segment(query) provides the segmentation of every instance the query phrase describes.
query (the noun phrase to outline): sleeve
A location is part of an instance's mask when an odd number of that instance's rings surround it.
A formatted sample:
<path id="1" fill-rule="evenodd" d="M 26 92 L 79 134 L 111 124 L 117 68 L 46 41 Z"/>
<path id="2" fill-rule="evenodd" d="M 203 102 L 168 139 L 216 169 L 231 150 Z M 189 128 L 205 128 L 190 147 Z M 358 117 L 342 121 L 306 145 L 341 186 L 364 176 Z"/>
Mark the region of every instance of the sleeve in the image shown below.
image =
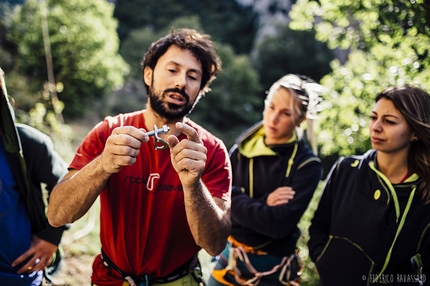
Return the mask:
<path id="1" fill-rule="evenodd" d="M 67 164 L 63 159 L 54 149 L 53 143 L 51 139 L 46 135 L 44 142 L 40 145 L 39 161 L 37 162 L 38 166 L 35 168 L 37 172 L 32 174 L 32 179 L 36 182 L 46 183 L 46 188 L 49 194 L 50 194 L 54 186 L 64 177 L 67 172 Z"/>
<path id="2" fill-rule="evenodd" d="M 33 128 L 23 126 L 21 134 L 20 132 L 23 148 L 24 157 L 26 162 L 30 186 L 32 192 L 42 192 L 42 188 L 41 184 L 44 184 L 48 194 L 47 199 L 49 203 L 49 196 L 54 186 L 64 177 L 67 172 L 67 164 L 59 154 L 55 151 L 52 140 L 48 136 Z M 36 235 L 40 238 L 56 245 L 60 243 L 63 231 L 67 229 L 68 225 L 60 227 L 54 227 L 50 226 L 45 216 L 45 227 L 36 231 Z M 45 210 L 41 208 L 40 212 L 44 212 Z M 39 205 L 33 202 L 32 205 Z M 42 198 L 42 193 L 38 197 Z"/>
<path id="3" fill-rule="evenodd" d="M 231 168 L 231 164 L 229 159 L 227 150 L 224 144 L 219 140 L 213 139 L 211 143 L 211 148 L 205 141 L 205 145 L 208 149 L 207 160 L 207 167 L 202 177 L 203 182 L 210 192 L 213 197 L 221 198 L 229 203 L 231 202 L 231 183 L 232 179 Z"/>
<path id="4" fill-rule="evenodd" d="M 103 121 L 99 122 L 87 135 L 84 139 L 76 152 L 74 158 L 69 166 L 69 170 L 70 169 L 80 170 L 103 152 L 107 139 L 110 135 L 113 129 L 119 125 L 117 124 L 114 125 L 112 117 L 106 117 Z"/>
<path id="5" fill-rule="evenodd" d="M 241 192 L 240 188 L 234 187 L 232 194 L 232 219 L 234 216 L 234 221 L 245 227 L 263 235 L 276 239 L 282 238 L 286 236 L 296 229 L 298 222 L 306 209 L 321 178 L 322 172 L 322 166 L 320 161 L 314 160 L 307 163 L 296 171 L 293 184 L 290 186 L 296 191 L 295 198 L 286 204 L 278 206 L 268 206 L 265 201 L 256 200 Z"/>
<path id="6" fill-rule="evenodd" d="M 49 202 L 49 196 L 51 193 L 54 186 L 64 177 L 67 172 L 67 165 L 60 155 L 55 151 L 51 140 L 48 138 L 46 142 L 46 152 L 42 162 L 44 162 L 40 169 L 40 176 L 39 181 L 46 183 L 46 189 L 48 192 L 48 204 Z M 68 229 L 70 225 L 66 225 L 62 227 L 54 227 L 47 223 L 47 227 L 36 234 L 38 237 L 51 243 L 57 245 L 59 245 L 64 230 Z"/>
<path id="7" fill-rule="evenodd" d="M 317 209 L 311 222 L 311 225 L 309 229 L 310 238 L 308 244 L 310 258 L 315 262 L 317 261 L 325 246 L 329 238 L 331 218 L 332 206 L 332 199 L 334 188 L 336 187 L 335 180 L 337 171 L 340 164 L 340 160 L 333 165 L 327 177 L 326 183 L 323 190 Z"/>

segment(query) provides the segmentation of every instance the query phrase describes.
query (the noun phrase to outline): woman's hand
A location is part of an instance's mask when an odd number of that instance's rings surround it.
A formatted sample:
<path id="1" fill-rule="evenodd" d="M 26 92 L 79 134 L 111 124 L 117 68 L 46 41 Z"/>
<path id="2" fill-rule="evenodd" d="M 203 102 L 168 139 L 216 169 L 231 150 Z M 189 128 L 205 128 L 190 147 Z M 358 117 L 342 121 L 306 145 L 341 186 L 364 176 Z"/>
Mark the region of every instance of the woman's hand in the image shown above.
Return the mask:
<path id="1" fill-rule="evenodd" d="M 295 192 L 291 187 L 285 186 L 283 187 L 278 187 L 276 190 L 269 194 L 266 200 L 267 205 L 272 206 L 276 206 L 288 203 L 290 201 L 294 198 Z"/>

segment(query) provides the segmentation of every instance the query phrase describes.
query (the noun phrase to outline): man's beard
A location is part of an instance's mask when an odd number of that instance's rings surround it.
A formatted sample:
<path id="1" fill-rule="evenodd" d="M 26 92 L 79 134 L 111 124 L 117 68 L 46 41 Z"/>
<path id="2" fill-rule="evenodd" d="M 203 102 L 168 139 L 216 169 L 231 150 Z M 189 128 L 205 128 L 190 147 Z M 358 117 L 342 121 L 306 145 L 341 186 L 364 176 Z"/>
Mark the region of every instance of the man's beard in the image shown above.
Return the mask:
<path id="1" fill-rule="evenodd" d="M 191 112 L 192 108 L 193 110 L 194 103 L 190 103 L 190 98 L 188 94 L 183 90 L 175 88 L 170 89 L 166 89 L 163 93 L 159 93 L 155 92 L 153 86 L 151 86 L 148 91 L 148 95 L 150 102 L 151 108 L 158 114 L 162 117 L 171 120 L 180 120 Z M 185 100 L 185 104 L 180 106 L 172 103 L 165 103 L 164 99 L 169 92 L 174 92 L 182 95 Z"/>

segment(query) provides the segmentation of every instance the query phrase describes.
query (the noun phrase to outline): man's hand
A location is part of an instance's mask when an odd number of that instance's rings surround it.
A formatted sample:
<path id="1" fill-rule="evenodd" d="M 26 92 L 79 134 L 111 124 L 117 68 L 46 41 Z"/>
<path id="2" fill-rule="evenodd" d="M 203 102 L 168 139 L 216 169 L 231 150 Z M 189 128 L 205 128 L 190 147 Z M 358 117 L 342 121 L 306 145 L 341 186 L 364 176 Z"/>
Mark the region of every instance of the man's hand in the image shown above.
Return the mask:
<path id="1" fill-rule="evenodd" d="M 173 135 L 169 135 L 167 139 L 170 147 L 171 157 L 171 161 L 173 166 L 177 172 L 184 187 L 194 188 L 198 184 L 206 165 L 207 156 L 207 150 L 200 139 L 195 129 L 186 124 L 178 122 L 176 124 L 176 128 L 188 137 L 180 142 L 177 137 Z"/>
<path id="2" fill-rule="evenodd" d="M 132 126 L 122 126 L 114 129 L 108 138 L 103 152 L 101 155 L 101 160 L 107 173 L 117 173 L 124 166 L 132 165 L 136 162 L 136 158 L 139 154 L 139 150 L 142 144 L 149 141 L 149 137 L 144 129 L 139 129 Z"/>
<path id="3" fill-rule="evenodd" d="M 15 260 L 12 264 L 12 267 L 14 267 L 25 261 L 28 261 L 18 270 L 18 274 L 26 273 L 31 273 L 35 271 L 43 270 L 47 266 L 50 264 L 52 258 L 58 247 L 55 245 L 39 238 L 35 235 L 32 235 L 32 241 L 29 249 Z"/>
<path id="4" fill-rule="evenodd" d="M 278 187 L 276 190 L 269 194 L 266 200 L 267 205 L 272 206 L 276 206 L 288 203 L 288 202 L 294 198 L 295 192 L 291 187 L 283 186 L 285 187 Z"/>

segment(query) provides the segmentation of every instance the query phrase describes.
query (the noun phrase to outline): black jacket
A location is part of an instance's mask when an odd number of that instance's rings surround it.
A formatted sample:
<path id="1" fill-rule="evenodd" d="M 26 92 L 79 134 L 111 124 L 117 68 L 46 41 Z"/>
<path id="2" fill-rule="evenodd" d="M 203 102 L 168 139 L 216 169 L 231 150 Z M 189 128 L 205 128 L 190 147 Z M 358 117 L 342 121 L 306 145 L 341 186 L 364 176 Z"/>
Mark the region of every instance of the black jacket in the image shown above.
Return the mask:
<path id="1" fill-rule="evenodd" d="M 297 225 L 308 205 L 321 178 L 322 172 L 322 165 L 320 161 L 300 139 L 284 145 L 266 146 L 260 143 L 250 148 L 242 148 L 247 144 L 252 144 L 253 138 L 264 137 L 262 124 L 258 123 L 240 136 L 230 152 L 233 171 L 233 184 L 231 213 L 232 217 L 232 235 L 236 240 L 277 256 L 285 256 L 295 253 L 297 241 L 301 234 Z M 266 204 L 267 195 L 280 186 L 291 186 L 296 192 L 293 200 L 284 205 L 271 207 Z"/>
<path id="2" fill-rule="evenodd" d="M 392 185 L 384 175 L 378 171 L 374 161 L 376 151 L 372 150 L 361 156 L 352 156 L 341 160 L 333 166 L 328 178 L 317 210 L 312 221 L 310 232 L 309 250 L 312 260 L 316 262 L 317 268 L 324 285 L 369 285 L 387 282 L 391 285 L 408 285 L 406 282 L 419 277 L 419 263 L 423 263 L 422 272 L 430 280 L 430 205 L 424 205 L 417 194 L 420 181 L 417 175 L 413 175 L 403 183 Z M 415 195 L 411 192 L 415 189 Z M 420 285 L 416 283 L 411 285 Z"/>
<path id="3" fill-rule="evenodd" d="M 5 148 L 5 155 L 14 178 L 17 190 L 21 198 L 25 202 L 28 212 L 31 225 L 31 232 L 40 238 L 53 244 L 59 246 L 64 229 L 68 229 L 69 225 L 56 228 L 49 225 L 45 212 L 46 208 L 45 200 L 49 200 L 49 195 L 53 188 L 64 176 L 67 172 L 67 165 L 58 153 L 54 150 L 52 140 L 46 135 L 32 127 L 14 122 L 14 113 L 12 107 L 9 102 L 8 96 L 2 79 L 0 98 L 0 129 L 2 132 L 1 140 L 2 138 Z M 58 271 L 63 253 L 59 247 L 49 266 L 45 270 L 45 276 L 49 279 Z M 42 188 L 42 183 L 48 192 L 46 198 Z"/>
<path id="4" fill-rule="evenodd" d="M 45 215 L 45 205 L 41 183 L 45 184 L 49 195 L 53 188 L 58 182 L 67 172 L 67 166 L 63 159 L 54 150 L 52 142 L 48 136 L 37 130 L 29 126 L 21 124 L 16 124 L 16 126 L 21 144 L 23 157 L 25 162 L 25 169 L 23 170 L 20 160 L 19 154 L 6 152 L 6 157 L 14 177 L 20 195 L 26 204 L 30 217 L 32 229 L 32 233 L 37 235 L 38 237 L 55 245 L 59 245 L 63 232 L 67 226 L 57 228 L 50 226 Z"/>

